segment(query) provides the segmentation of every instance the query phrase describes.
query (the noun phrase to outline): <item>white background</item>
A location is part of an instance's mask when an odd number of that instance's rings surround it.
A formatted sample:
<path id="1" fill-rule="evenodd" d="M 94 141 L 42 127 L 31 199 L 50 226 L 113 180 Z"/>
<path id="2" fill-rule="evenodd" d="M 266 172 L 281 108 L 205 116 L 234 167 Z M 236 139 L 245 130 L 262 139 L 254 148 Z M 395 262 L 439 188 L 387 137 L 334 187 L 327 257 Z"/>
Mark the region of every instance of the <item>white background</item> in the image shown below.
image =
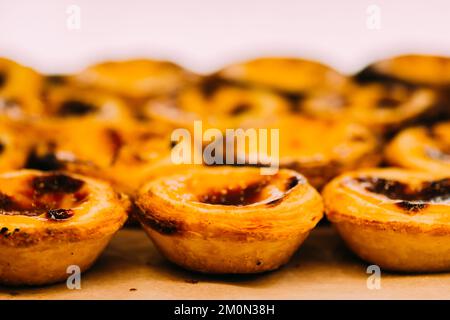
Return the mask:
<path id="1" fill-rule="evenodd" d="M 389 0 L 385 1 L 347 0 L 276 1 L 272 0 L 163 0 L 159 1 L 129 0 L 70 0 L 0 0 L 0 55 L 12 58 L 46 72 L 74 72 L 89 63 L 104 59 L 143 56 L 172 59 L 196 71 L 211 71 L 226 63 L 260 55 L 292 55 L 319 59 L 347 72 L 355 71 L 371 60 L 403 52 L 424 52 L 450 55 L 450 0 Z M 69 30 L 66 25 L 67 16 L 66 9 L 71 3 L 81 7 L 81 30 Z M 378 5 L 381 10 L 381 30 L 369 30 L 366 25 L 367 16 L 366 9 L 372 4 Z"/>

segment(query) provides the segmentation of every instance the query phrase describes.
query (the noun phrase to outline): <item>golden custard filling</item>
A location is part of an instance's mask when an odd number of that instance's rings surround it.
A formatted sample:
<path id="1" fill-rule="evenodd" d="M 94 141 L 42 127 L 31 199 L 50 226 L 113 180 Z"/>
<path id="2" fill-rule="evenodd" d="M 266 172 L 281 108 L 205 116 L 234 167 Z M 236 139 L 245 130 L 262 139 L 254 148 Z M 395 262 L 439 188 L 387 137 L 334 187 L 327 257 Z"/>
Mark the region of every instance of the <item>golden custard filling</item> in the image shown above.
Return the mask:
<path id="1" fill-rule="evenodd" d="M 274 204 L 279 201 L 293 188 L 302 181 L 298 176 L 283 177 L 276 177 L 265 178 L 255 181 L 248 182 L 244 184 L 233 185 L 224 187 L 220 189 L 209 189 L 207 193 L 197 195 L 197 200 L 203 203 L 215 205 L 238 206 L 244 206 L 262 204 Z"/>
<path id="2" fill-rule="evenodd" d="M 376 198 L 381 206 L 394 206 L 398 209 L 407 214 L 415 214 L 420 212 L 433 205 L 450 205 L 450 178 L 446 178 L 433 180 L 422 180 L 412 179 L 407 182 L 399 179 L 391 179 L 386 177 L 366 176 L 358 176 L 356 177 L 348 178 L 343 181 L 344 186 L 353 191 L 369 197 Z"/>
<path id="3" fill-rule="evenodd" d="M 31 176 L 21 179 L 12 179 L 0 187 L 0 215 L 18 215 L 32 217 L 45 220 L 58 221 L 69 219 L 75 214 L 73 209 L 82 205 L 88 198 L 89 193 L 85 185 L 84 181 L 71 177 L 61 173 L 52 173 L 47 175 Z"/>
<path id="4" fill-rule="evenodd" d="M 170 194 L 178 200 L 194 202 L 208 205 L 235 206 L 239 207 L 261 205 L 274 205 L 283 199 L 290 191 L 293 188 L 299 184 L 304 184 L 305 180 L 299 175 L 293 175 L 292 171 L 289 173 L 284 172 L 269 176 L 263 176 L 256 174 L 252 174 L 246 177 L 237 177 L 235 173 L 230 173 L 231 177 L 219 181 L 213 178 L 208 180 L 204 177 L 195 175 L 187 178 L 184 177 L 164 183 L 169 185 Z"/>

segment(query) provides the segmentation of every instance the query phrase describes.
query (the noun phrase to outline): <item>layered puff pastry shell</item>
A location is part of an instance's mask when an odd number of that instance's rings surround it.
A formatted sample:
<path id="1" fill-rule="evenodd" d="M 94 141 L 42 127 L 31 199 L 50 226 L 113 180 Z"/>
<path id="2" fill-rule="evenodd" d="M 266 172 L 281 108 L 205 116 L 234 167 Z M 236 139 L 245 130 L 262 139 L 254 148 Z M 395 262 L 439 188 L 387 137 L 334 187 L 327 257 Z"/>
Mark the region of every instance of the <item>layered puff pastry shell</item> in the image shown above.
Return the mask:
<path id="1" fill-rule="evenodd" d="M 39 285 L 57 282 L 67 279 L 69 266 L 77 266 L 83 272 L 92 265 L 114 234 L 126 220 L 129 204 L 127 199 L 115 193 L 109 185 L 99 181 L 81 176 L 57 172 L 45 173 L 29 170 L 23 170 L 0 174 L 0 282 L 9 285 Z"/>
<path id="2" fill-rule="evenodd" d="M 137 204 L 141 210 L 139 219 L 144 229 L 164 256 L 173 262 L 185 268 L 206 273 L 256 273 L 276 269 L 287 262 L 322 216 L 323 207 L 321 197 L 306 181 L 302 176 L 292 170 L 281 170 L 273 176 L 261 176 L 258 168 L 238 167 L 220 167 L 210 168 L 204 167 L 169 176 L 149 182 L 141 189 L 137 199 Z"/>
<path id="3" fill-rule="evenodd" d="M 368 262 L 378 265 L 383 269 L 406 272 L 433 272 L 450 270 L 450 220 L 448 215 L 450 211 L 450 177 L 413 170 L 384 168 L 358 171 L 345 174 L 333 180 L 325 189 L 323 194 L 327 217 L 335 226 L 347 245 L 360 257 Z"/>

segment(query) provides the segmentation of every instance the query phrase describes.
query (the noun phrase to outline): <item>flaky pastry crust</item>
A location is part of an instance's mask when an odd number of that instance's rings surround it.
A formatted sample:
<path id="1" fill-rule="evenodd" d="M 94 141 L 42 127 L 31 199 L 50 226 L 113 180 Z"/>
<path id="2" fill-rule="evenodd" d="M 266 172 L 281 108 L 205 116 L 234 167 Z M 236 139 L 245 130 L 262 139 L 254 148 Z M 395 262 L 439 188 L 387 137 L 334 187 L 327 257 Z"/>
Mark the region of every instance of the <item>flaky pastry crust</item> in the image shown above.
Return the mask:
<path id="1" fill-rule="evenodd" d="M 136 203 L 142 211 L 139 216 L 142 226 L 158 248 L 169 260 L 185 268 L 207 273 L 256 273 L 276 269 L 287 262 L 322 216 L 322 199 L 300 174 L 290 170 L 282 170 L 272 176 L 261 176 L 258 168 L 215 167 L 217 168 L 198 168 L 150 182 L 141 189 Z"/>
<path id="2" fill-rule="evenodd" d="M 361 258 L 388 270 L 411 272 L 425 272 L 444 271 L 450 269 L 450 221 L 448 214 L 450 207 L 450 177 L 412 170 L 388 168 L 382 169 L 361 170 L 345 174 L 333 180 L 325 189 L 323 194 L 327 217 L 335 226 L 349 247 Z"/>
<path id="3" fill-rule="evenodd" d="M 1 174 L 0 200 L 0 282 L 9 285 L 39 285 L 62 281 L 68 277 L 67 270 L 69 266 L 76 265 L 83 271 L 91 266 L 114 234 L 125 222 L 129 205 L 128 199 L 115 193 L 109 185 L 93 179 L 77 175 L 58 172 L 45 173 L 32 170 L 22 170 Z"/>

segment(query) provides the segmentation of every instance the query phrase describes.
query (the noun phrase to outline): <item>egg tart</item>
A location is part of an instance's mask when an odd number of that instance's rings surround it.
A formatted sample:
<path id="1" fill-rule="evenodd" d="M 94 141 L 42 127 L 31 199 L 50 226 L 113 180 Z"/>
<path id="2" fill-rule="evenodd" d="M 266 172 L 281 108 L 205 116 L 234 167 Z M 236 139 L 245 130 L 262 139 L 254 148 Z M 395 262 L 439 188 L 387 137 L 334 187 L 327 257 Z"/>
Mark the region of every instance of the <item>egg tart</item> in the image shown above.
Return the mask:
<path id="1" fill-rule="evenodd" d="M 365 127 L 342 119 L 338 120 L 326 120 L 297 115 L 297 116 L 284 117 L 266 129 L 270 130 L 277 129 L 279 133 L 278 149 L 271 146 L 277 141 L 268 140 L 269 145 L 266 150 L 259 145 L 253 158 L 258 158 L 257 165 L 262 166 L 272 163 L 278 163 L 280 167 L 297 171 L 306 177 L 313 187 L 320 189 L 334 177 L 346 171 L 376 166 L 381 161 L 380 150 L 380 142 L 377 136 Z M 249 160 L 252 156 L 252 151 L 248 146 L 243 154 L 241 149 L 237 151 L 237 157 Z M 272 149 L 277 151 L 272 153 Z"/>
<path id="2" fill-rule="evenodd" d="M 39 99 L 39 95 L 42 88 L 42 76 L 30 68 L 21 65 L 8 59 L 0 58 L 0 115 L 5 115 L 12 118 L 19 119 L 33 117 L 40 114 L 43 110 L 43 106 Z"/>
<path id="3" fill-rule="evenodd" d="M 74 76 L 74 80 L 81 85 L 105 90 L 131 100 L 138 100 L 152 97 L 168 95 L 174 92 L 196 78 L 192 73 L 173 63 L 165 61 L 145 59 L 134 59 L 136 60 L 113 61 L 103 62 L 89 67 L 77 75 Z"/>
<path id="4" fill-rule="evenodd" d="M 392 165 L 412 169 L 423 170 L 439 174 L 446 174 L 450 176 L 450 122 L 442 122 L 430 127 L 421 126 L 409 128 L 402 131 L 393 139 L 387 147 L 385 153 L 387 161 Z"/>
<path id="5" fill-rule="evenodd" d="M 347 84 L 348 79 L 337 71 L 328 66 L 314 61 L 296 58 L 274 57 L 260 58 L 240 63 L 230 65 L 217 72 L 218 76 L 224 79 L 253 86 L 258 86 L 275 90 L 286 94 L 294 98 L 296 97 L 301 98 L 302 95 L 312 92 L 321 91 L 338 91 L 344 88 Z"/>
<path id="6" fill-rule="evenodd" d="M 203 167 L 157 179 L 145 185 L 139 192 L 137 203 L 141 210 L 139 219 L 144 229 L 164 256 L 173 262 L 185 268 L 199 272 L 224 274 L 233 273 L 257 273 L 276 269 L 287 262 L 321 218 L 323 209 L 321 197 L 306 181 L 302 176 L 292 170 L 281 170 L 273 176 L 262 176 L 257 168 L 240 167 Z"/>
<path id="7" fill-rule="evenodd" d="M 335 226 L 340 234 L 351 250 L 364 260 L 377 265 L 386 270 L 409 272 L 433 272 L 450 270 L 450 221 L 448 215 L 450 211 L 450 177 L 419 171 L 402 169 L 386 168 L 380 169 L 362 170 L 344 174 L 331 182 L 325 189 L 323 194 L 327 217 Z"/>
<path id="8" fill-rule="evenodd" d="M 383 60 L 371 64 L 356 75 L 356 79 L 361 82 L 401 82 L 413 85 L 422 85 L 436 87 L 450 88 L 450 57 L 444 57 L 428 55 L 409 54 Z"/>
<path id="9" fill-rule="evenodd" d="M 44 115 L 59 121 L 72 118 L 83 118 L 87 117 L 101 121 L 108 122 L 117 122 L 123 124 L 127 122 L 131 122 L 133 119 L 132 113 L 124 102 L 116 97 L 107 93 L 84 89 L 81 89 L 68 86 L 55 86 L 47 90 L 44 98 L 45 106 L 45 111 Z"/>
<path id="10" fill-rule="evenodd" d="M 339 92 L 324 92 L 309 96 L 302 101 L 302 110 L 305 114 L 320 118 L 329 119 L 334 119 L 341 118 L 353 121 L 364 125 L 381 134 L 389 134 L 407 125 L 435 117 L 440 113 L 440 104 L 438 95 L 432 89 L 408 87 L 401 84 L 388 84 L 373 83 L 364 85 L 356 85 L 347 88 L 347 90 Z"/>
<path id="11" fill-rule="evenodd" d="M 62 123 L 54 121 L 42 121 L 34 127 L 35 135 L 40 137 L 32 147 L 27 159 L 25 167 L 30 169 L 47 170 L 63 170 L 107 180 L 119 191 L 130 194 L 149 178 L 165 172 L 165 168 L 172 165 L 171 158 L 172 143 L 169 128 L 153 122 L 150 126 L 137 124 L 127 125 L 107 124 L 90 119 L 69 119 Z"/>
<path id="12" fill-rule="evenodd" d="M 0 283 L 10 285 L 40 285 L 63 281 L 68 278 L 67 267 L 75 265 L 83 271 L 87 270 L 101 253 L 115 232 L 122 226 L 127 216 L 128 200 L 115 193 L 107 184 L 82 176 L 56 172 L 46 173 L 29 170 L 7 172 L 0 175 L 1 184 L 0 193 Z"/>
<path id="13" fill-rule="evenodd" d="M 168 174 L 171 174 L 179 170 L 189 167 L 189 165 L 180 164 L 178 165 L 174 164 L 171 158 L 171 153 L 173 145 L 170 135 L 167 132 L 150 130 L 147 128 L 134 128 L 131 130 L 119 130 L 122 140 L 121 144 L 113 160 L 109 166 L 103 170 L 102 177 L 112 183 L 115 189 L 130 195 L 134 196 L 135 192 L 145 183 L 154 178 Z"/>
<path id="14" fill-rule="evenodd" d="M 25 166 L 26 168 L 46 171 L 61 170 L 87 174 L 96 173 L 103 168 L 111 164 L 121 145 L 121 137 L 115 127 L 103 124 L 92 119 L 82 119 L 75 118 L 62 121 L 47 120 L 45 119 L 38 122 L 29 128 L 30 132 L 33 132 L 35 138 Z"/>
<path id="15" fill-rule="evenodd" d="M 247 127 L 251 127 L 256 124 L 263 125 L 261 124 L 270 123 L 277 117 L 283 114 L 288 114 L 290 107 L 289 102 L 280 95 L 259 89 L 244 87 L 224 82 L 216 78 L 213 77 L 202 80 L 199 84 L 186 87 L 174 96 L 165 99 L 153 100 L 148 103 L 145 109 L 146 115 L 150 118 L 180 127 L 191 128 L 195 120 L 202 120 L 204 128 L 210 127 L 224 130 L 228 128 Z"/>

